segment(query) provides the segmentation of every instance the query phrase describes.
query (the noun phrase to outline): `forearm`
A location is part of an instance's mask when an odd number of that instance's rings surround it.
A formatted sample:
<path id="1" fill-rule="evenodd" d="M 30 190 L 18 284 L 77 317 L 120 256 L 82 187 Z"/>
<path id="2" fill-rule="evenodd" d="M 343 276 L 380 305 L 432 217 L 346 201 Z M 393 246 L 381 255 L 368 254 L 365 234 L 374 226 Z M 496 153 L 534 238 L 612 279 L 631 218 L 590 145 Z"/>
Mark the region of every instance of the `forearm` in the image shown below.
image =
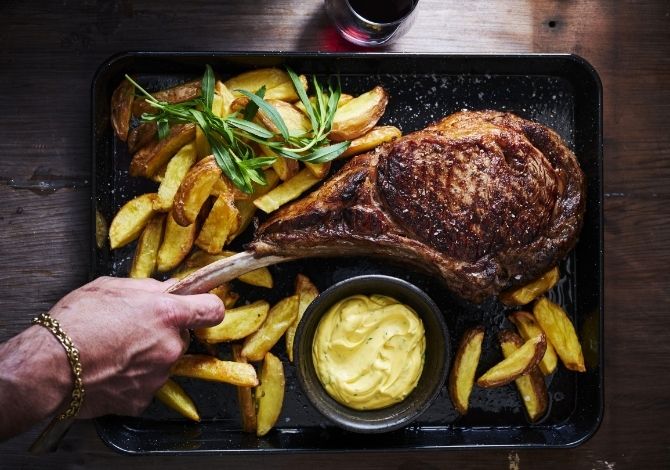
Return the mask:
<path id="1" fill-rule="evenodd" d="M 65 350 L 51 332 L 40 326 L 33 326 L 0 346 L 0 441 L 21 432 L 51 415 L 68 399 L 72 388 L 73 381 Z"/>

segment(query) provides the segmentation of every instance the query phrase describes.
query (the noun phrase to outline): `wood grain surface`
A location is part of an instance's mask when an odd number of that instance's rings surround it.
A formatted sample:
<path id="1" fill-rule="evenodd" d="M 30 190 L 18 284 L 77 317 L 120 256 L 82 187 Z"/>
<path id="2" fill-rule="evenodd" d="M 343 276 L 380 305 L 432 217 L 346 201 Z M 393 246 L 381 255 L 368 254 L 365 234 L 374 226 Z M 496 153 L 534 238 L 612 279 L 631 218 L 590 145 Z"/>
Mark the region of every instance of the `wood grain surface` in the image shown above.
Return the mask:
<path id="1" fill-rule="evenodd" d="M 667 316 L 670 306 L 670 208 L 670 3 L 664 0 L 644 1 L 481 0 L 476 2 L 421 0 L 417 20 L 408 34 L 386 49 L 390 51 L 458 53 L 575 52 L 596 66 L 604 85 L 605 154 L 605 381 L 605 418 L 598 433 L 584 445 L 571 450 L 432 452 L 390 454 L 338 454 L 214 457 L 198 458 L 198 465 L 255 468 L 379 468 L 388 469 L 443 468 L 650 469 L 670 467 L 670 413 L 668 364 L 670 349 Z M 341 40 L 328 22 L 321 1 L 259 0 L 167 2 L 135 1 L 6 1 L 0 2 L 0 287 L 0 342 L 25 329 L 31 317 L 46 310 L 64 294 L 82 284 L 87 277 L 90 191 L 90 84 L 96 68 L 106 57 L 124 50 L 220 50 L 341 51 L 357 49 Z M 178 468 L 195 463 L 194 459 L 165 457 L 127 458 L 114 453 L 99 440 L 91 423 L 78 421 L 57 453 L 40 459 L 25 454 L 39 428 L 0 445 L 0 468 L 115 468 L 121 466 L 144 468 Z"/>

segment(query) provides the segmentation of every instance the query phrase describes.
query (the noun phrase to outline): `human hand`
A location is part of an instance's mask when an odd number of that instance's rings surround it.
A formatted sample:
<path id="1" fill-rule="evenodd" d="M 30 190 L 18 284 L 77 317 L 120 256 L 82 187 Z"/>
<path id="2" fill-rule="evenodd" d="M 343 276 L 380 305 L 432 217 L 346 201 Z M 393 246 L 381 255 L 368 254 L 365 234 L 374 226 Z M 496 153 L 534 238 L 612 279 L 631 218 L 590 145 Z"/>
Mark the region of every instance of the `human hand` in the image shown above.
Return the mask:
<path id="1" fill-rule="evenodd" d="M 190 338 L 187 329 L 216 325 L 222 321 L 224 313 L 223 302 L 213 294 L 182 296 L 164 293 L 171 283 L 148 279 L 130 279 L 102 277 L 66 295 L 48 312 L 57 320 L 79 350 L 83 372 L 83 382 L 86 394 L 79 416 L 83 418 L 99 416 L 105 414 L 138 415 L 149 405 L 155 391 L 168 380 L 170 367 L 187 349 Z M 63 352 L 63 361 L 66 372 L 71 375 L 69 368 Z"/>

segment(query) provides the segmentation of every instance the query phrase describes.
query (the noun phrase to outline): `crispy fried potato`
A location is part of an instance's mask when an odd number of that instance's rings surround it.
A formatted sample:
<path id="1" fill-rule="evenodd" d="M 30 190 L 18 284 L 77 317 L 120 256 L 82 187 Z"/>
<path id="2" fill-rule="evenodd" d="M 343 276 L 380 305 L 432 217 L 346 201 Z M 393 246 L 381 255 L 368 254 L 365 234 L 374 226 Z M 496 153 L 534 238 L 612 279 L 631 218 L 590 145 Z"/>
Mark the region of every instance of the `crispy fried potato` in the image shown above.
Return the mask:
<path id="1" fill-rule="evenodd" d="M 520 306 L 528 304 L 554 287 L 560 278 L 560 273 L 558 267 L 555 267 L 537 279 L 523 286 L 508 290 L 499 295 L 499 299 L 503 304 L 511 306 Z"/>
<path id="2" fill-rule="evenodd" d="M 264 323 L 254 333 L 247 337 L 244 343 L 242 351 L 243 356 L 252 361 L 260 361 L 265 355 L 277 342 L 297 317 L 298 311 L 299 297 L 295 295 L 281 300 L 271 308 Z"/>
<path id="3" fill-rule="evenodd" d="M 151 142 L 157 135 L 157 125 L 153 120 L 148 122 L 143 122 L 129 131 L 127 139 L 128 151 L 133 154 Z"/>
<path id="4" fill-rule="evenodd" d="M 331 162 L 319 163 L 318 164 L 306 162 L 305 165 L 308 170 L 317 178 L 322 179 L 327 176 L 330 170 L 331 166 Z"/>
<path id="5" fill-rule="evenodd" d="M 522 337 L 527 340 L 544 332 L 537 323 L 532 314 L 524 311 L 518 311 L 511 314 L 508 318 L 516 327 Z M 546 351 L 539 364 L 539 368 L 544 375 L 550 375 L 556 368 L 558 359 L 554 348 L 549 340 L 547 343 Z"/>
<path id="6" fill-rule="evenodd" d="M 205 221 L 195 242 L 198 247 L 209 253 L 220 253 L 230 234 L 235 232 L 239 224 L 239 213 L 233 202 L 232 197 L 227 197 L 221 194 L 216 200 Z"/>
<path id="7" fill-rule="evenodd" d="M 191 250 L 195 238 L 196 228 L 196 224 L 191 224 L 190 226 L 184 227 L 176 223 L 173 216 L 173 211 L 167 214 L 163 241 L 158 252 L 156 265 L 156 269 L 160 272 L 167 272 L 177 267 Z"/>
<path id="8" fill-rule="evenodd" d="M 229 195 L 234 200 L 248 200 L 252 198 L 252 195 L 245 193 L 235 186 L 233 184 L 226 176 L 222 174 L 220 178 L 216 181 L 212 189 L 210 194 L 213 196 L 218 197 L 222 195 Z"/>
<path id="9" fill-rule="evenodd" d="M 237 386 L 237 396 L 243 431 L 249 433 L 255 433 L 257 428 L 256 409 L 252 391 L 253 388 Z M 241 345 L 235 343 L 232 347 L 232 352 L 233 360 L 237 362 L 246 363 L 246 359 L 241 354 Z"/>
<path id="10" fill-rule="evenodd" d="M 271 89 L 287 83 L 292 83 L 286 71 L 276 68 L 264 68 L 245 72 L 231 78 L 224 82 L 225 86 L 237 97 L 242 96 L 237 90 L 243 90 L 254 93 L 265 85 L 266 91 L 265 99 L 268 98 L 267 94 Z"/>
<path id="11" fill-rule="evenodd" d="M 107 240 L 109 231 L 109 227 L 107 222 L 105 218 L 101 212 L 96 208 L 95 215 L 95 233 L 96 245 L 98 249 L 103 249 Z"/>
<path id="12" fill-rule="evenodd" d="M 154 213 L 153 202 L 157 193 L 148 193 L 137 197 L 129 201 L 122 206 L 112 220 L 109 230 L 110 248 L 115 249 L 124 246 L 137 238 Z"/>
<path id="13" fill-rule="evenodd" d="M 239 227 L 236 232 L 229 237 L 229 243 L 235 238 L 246 230 L 253 218 L 257 209 L 252 200 L 265 194 L 277 186 L 280 180 L 276 172 L 272 168 L 264 170 L 264 173 L 267 185 L 261 186 L 253 182 L 253 185 L 254 190 L 249 200 L 236 200 L 235 204 L 239 213 Z"/>
<path id="14" fill-rule="evenodd" d="M 385 90 L 377 85 L 374 89 L 355 98 L 339 108 L 336 112 L 333 121 L 331 131 L 329 135 L 330 140 L 337 142 L 358 138 L 372 129 L 384 113 L 388 102 L 388 96 Z"/>
<path id="15" fill-rule="evenodd" d="M 375 148 L 383 143 L 391 141 L 402 136 L 402 132 L 396 126 L 379 126 L 375 127 L 365 134 L 351 141 L 349 146 L 339 158 L 344 158 L 366 152 Z"/>
<path id="16" fill-rule="evenodd" d="M 258 379 L 254 368 L 249 364 L 231 361 L 222 361 L 214 357 L 206 355 L 191 355 L 187 354 L 180 357 L 172 367 L 170 372 L 174 375 L 188 377 L 210 381 L 229 383 L 234 385 L 250 387 L 258 385 Z"/>
<path id="17" fill-rule="evenodd" d="M 285 390 L 285 378 L 282 362 L 275 356 L 269 352 L 264 356 L 264 360 L 260 375 L 260 385 L 256 388 L 255 393 L 257 408 L 257 428 L 256 432 L 257 436 L 262 436 L 268 433 L 275 424 L 279 417 L 282 408 Z"/>
<path id="18" fill-rule="evenodd" d="M 490 388 L 505 385 L 513 381 L 520 376 L 527 373 L 538 364 L 546 349 L 546 339 L 543 333 L 527 341 L 511 355 L 491 368 L 477 380 L 477 385 L 484 388 Z"/>
<path id="19" fill-rule="evenodd" d="M 533 367 L 528 373 L 517 378 L 515 381 L 516 386 L 524 404 L 527 414 L 531 422 L 536 421 L 544 415 L 548 406 L 548 394 L 545 382 L 542 374 L 537 367 Z M 505 330 L 499 333 L 499 339 L 503 355 L 506 358 L 510 356 L 523 345 L 523 340 L 515 333 L 509 330 Z"/>
<path id="20" fill-rule="evenodd" d="M 201 83 L 199 79 L 194 81 L 188 82 L 173 87 L 153 93 L 152 94 L 158 101 L 162 101 L 170 103 L 178 103 L 190 100 L 198 97 L 201 93 Z M 139 117 L 143 113 L 153 114 L 158 110 L 152 106 L 143 98 L 137 98 L 133 104 L 133 115 Z"/>
<path id="21" fill-rule="evenodd" d="M 221 98 L 221 112 L 220 116 L 225 117 L 232 113 L 232 104 L 236 97 L 233 94 L 223 82 L 217 80 L 215 84 L 215 91 Z"/>
<path id="22" fill-rule="evenodd" d="M 166 383 L 158 389 L 155 395 L 157 399 L 170 408 L 187 418 L 194 421 L 199 422 L 200 418 L 196 407 L 193 401 L 190 397 L 179 384 L 169 378 Z"/>
<path id="23" fill-rule="evenodd" d="M 308 118 L 293 105 L 289 103 L 280 100 L 266 99 L 266 100 L 277 112 L 282 118 L 288 130 L 290 135 L 303 135 L 311 129 L 311 124 Z M 279 129 L 275 126 L 272 120 L 260 109 L 257 114 L 257 118 L 262 125 L 275 134 L 279 133 Z"/>
<path id="24" fill-rule="evenodd" d="M 129 275 L 132 278 L 147 278 L 151 277 L 155 269 L 158 250 L 162 240 L 165 214 L 156 214 L 150 220 L 144 229 L 138 241 Z"/>
<path id="25" fill-rule="evenodd" d="M 165 178 L 165 174 L 167 170 L 167 164 L 166 164 L 160 168 L 155 174 L 150 177 L 151 180 L 155 182 L 160 184 L 163 180 Z"/>
<path id="26" fill-rule="evenodd" d="M 212 263 L 221 259 L 235 255 L 236 252 L 224 250 L 216 254 L 211 254 L 201 251 L 197 251 L 191 255 L 185 264 L 185 268 L 194 270 Z M 244 283 L 260 287 L 273 288 L 273 281 L 272 276 L 267 267 L 262 267 L 241 275 L 238 279 Z"/>
<path id="27" fill-rule="evenodd" d="M 295 293 L 299 298 L 298 309 L 298 313 L 295 320 L 291 324 L 286 331 L 285 337 L 286 343 L 286 348 L 289 361 L 293 362 L 293 347 L 296 330 L 299 323 L 306 309 L 319 294 L 318 288 L 305 276 L 299 273 L 295 282 Z"/>
<path id="28" fill-rule="evenodd" d="M 284 204 L 299 197 L 303 193 L 316 184 L 321 180 L 313 175 L 309 169 L 304 169 L 296 175 L 278 186 L 264 195 L 254 200 L 254 205 L 265 212 L 270 213 L 282 206 Z"/>
<path id="29" fill-rule="evenodd" d="M 339 108 L 350 101 L 354 98 L 353 96 L 348 94 L 342 93 L 337 104 L 337 108 Z M 297 101 L 294 105 L 302 112 L 307 115 L 307 112 L 305 107 L 301 101 Z M 309 100 L 313 107 L 317 105 L 316 97 L 310 95 Z"/>
<path id="30" fill-rule="evenodd" d="M 185 227 L 194 223 L 199 213 L 201 208 L 209 196 L 212 188 L 221 174 L 221 170 L 213 156 L 201 160 L 192 167 L 183 179 L 174 197 L 173 210 L 174 218 L 177 223 Z"/>
<path id="31" fill-rule="evenodd" d="M 277 100 L 281 100 L 292 103 L 298 101 L 299 97 L 291 80 L 288 81 L 269 89 L 265 93 L 264 99 L 267 100 L 273 99 Z M 308 86 L 308 84 L 306 76 L 300 74 L 299 79 L 306 90 Z"/>
<path id="32" fill-rule="evenodd" d="M 226 283 L 213 289 L 209 292 L 218 296 L 223 302 L 226 309 L 232 309 L 236 303 L 239 299 L 239 295 L 231 290 L 230 284 Z"/>
<path id="33" fill-rule="evenodd" d="M 463 416 L 467 413 L 469 405 L 469 398 L 473 387 L 475 375 L 481 353 L 481 348 L 485 333 L 484 327 L 479 326 L 470 329 L 465 332 L 461 340 L 454 363 L 451 370 L 449 380 L 449 391 L 451 399 L 457 411 Z"/>
<path id="34" fill-rule="evenodd" d="M 198 161 L 212 154 L 211 147 L 204 132 L 202 131 L 201 127 L 196 125 L 195 144 L 197 159 Z"/>
<path id="35" fill-rule="evenodd" d="M 244 338 L 256 331 L 266 319 L 270 308 L 269 304 L 265 301 L 257 301 L 253 303 L 236 308 L 230 309 L 225 312 L 224 320 L 219 324 L 213 327 L 203 328 L 195 330 L 195 336 L 203 342 L 212 343 L 218 343 L 240 339 Z"/>
<path id="36" fill-rule="evenodd" d="M 272 165 L 273 170 L 274 170 L 282 181 L 286 181 L 292 178 L 297 175 L 300 170 L 299 162 L 296 160 L 290 159 L 280 156 L 276 156 L 276 161 Z"/>
<path id="37" fill-rule="evenodd" d="M 172 208 L 174 197 L 185 176 L 196 161 L 196 151 L 194 143 L 191 142 L 180 149 L 168 163 L 158 189 L 158 195 L 154 203 L 154 209 L 158 211 L 168 211 Z"/>
<path id="38" fill-rule="evenodd" d="M 171 126 L 168 136 L 161 140 L 154 140 L 135 153 L 132 159 L 129 172 L 131 176 L 140 176 L 148 178 L 152 177 L 160 168 L 167 164 L 168 160 L 182 147 L 195 139 L 195 125 L 191 124 L 179 124 Z"/>
<path id="39" fill-rule="evenodd" d="M 129 81 L 124 79 L 115 90 L 112 95 L 111 102 L 111 123 L 116 135 L 120 140 L 125 142 L 128 137 L 132 108 L 134 97 L 135 88 Z"/>
<path id="40" fill-rule="evenodd" d="M 564 310 L 558 305 L 543 297 L 536 302 L 533 309 L 533 313 L 539 325 L 547 336 L 548 340 L 553 346 L 564 365 L 569 369 L 575 371 L 582 372 L 586 371 L 582 349 L 577 336 L 574 326 Z"/>

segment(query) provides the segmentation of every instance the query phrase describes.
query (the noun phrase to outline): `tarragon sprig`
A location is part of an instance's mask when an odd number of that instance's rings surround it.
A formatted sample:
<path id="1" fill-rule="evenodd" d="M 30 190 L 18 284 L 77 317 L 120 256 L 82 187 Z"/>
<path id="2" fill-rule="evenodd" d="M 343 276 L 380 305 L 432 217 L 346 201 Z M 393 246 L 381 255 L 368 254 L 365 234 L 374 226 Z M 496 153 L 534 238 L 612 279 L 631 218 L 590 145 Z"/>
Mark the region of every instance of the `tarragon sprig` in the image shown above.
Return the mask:
<path id="1" fill-rule="evenodd" d="M 250 142 L 256 142 L 266 146 L 279 156 L 312 163 L 322 163 L 335 159 L 347 149 L 349 142 L 329 143 L 327 136 L 330 131 L 341 92 L 339 86 L 334 90 L 330 84 L 326 93 L 314 77 L 315 105 L 312 104 L 299 78 L 292 70 L 288 69 L 288 73 L 313 127 L 309 132 L 298 135 L 292 135 L 277 110 L 264 100 L 265 86 L 253 93 L 245 90 L 234 90 L 249 98 L 249 103 L 244 109 L 242 115 L 238 112 L 222 118 L 211 112 L 214 96 L 215 78 L 212 68 L 207 64 L 201 84 L 201 96 L 185 102 L 172 104 L 158 100 L 127 75 L 125 76 L 158 112 L 142 114 L 141 119 L 145 121 L 156 121 L 159 139 L 166 138 L 171 124 L 194 123 L 200 127 L 207 139 L 215 159 L 222 171 L 238 188 L 247 193 L 252 193 L 252 182 L 262 185 L 266 184 L 262 169 L 274 163 L 277 158 L 256 155 Z M 260 109 L 275 126 L 278 134 L 255 123 L 252 119 Z"/>

